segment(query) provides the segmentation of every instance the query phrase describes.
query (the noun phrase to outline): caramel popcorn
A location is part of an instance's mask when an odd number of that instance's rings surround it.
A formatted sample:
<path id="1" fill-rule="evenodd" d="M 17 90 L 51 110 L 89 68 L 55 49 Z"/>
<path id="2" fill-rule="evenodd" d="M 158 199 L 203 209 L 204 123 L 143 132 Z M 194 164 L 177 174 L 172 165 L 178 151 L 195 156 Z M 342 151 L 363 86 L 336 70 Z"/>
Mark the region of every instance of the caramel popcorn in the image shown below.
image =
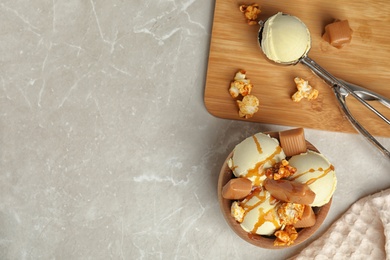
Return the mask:
<path id="1" fill-rule="evenodd" d="M 274 235 L 277 237 L 275 241 L 274 242 L 274 246 L 289 246 L 294 243 L 298 236 L 298 234 L 296 230 L 292 225 L 288 225 L 282 230 L 276 231 Z"/>
<path id="2" fill-rule="evenodd" d="M 259 107 L 259 101 L 257 97 L 253 95 L 247 95 L 241 100 L 243 101 L 238 100 L 236 101 L 239 108 L 239 116 L 241 117 L 245 117 L 246 119 L 250 118 L 258 111 Z"/>
<path id="3" fill-rule="evenodd" d="M 239 116 L 247 119 L 252 117 L 254 113 L 258 111 L 259 104 L 259 100 L 254 96 L 250 94 L 252 90 L 253 86 L 248 78 L 246 78 L 246 71 L 241 69 L 236 72 L 233 80 L 230 85 L 229 92 L 232 98 L 236 98 L 241 95 L 244 98 L 241 100 L 236 100 L 237 105 L 239 109 Z"/>
<path id="4" fill-rule="evenodd" d="M 310 86 L 308 82 L 301 78 L 297 77 L 294 80 L 295 83 L 298 90 L 297 92 L 293 94 L 292 99 L 294 102 L 298 102 L 302 100 L 300 99 L 306 98 L 309 100 L 313 100 L 317 98 L 319 93 L 318 90 L 315 89 Z"/>
<path id="5" fill-rule="evenodd" d="M 267 178 L 277 180 L 279 180 L 283 178 L 286 178 L 294 174 L 297 170 L 295 167 L 290 166 L 288 161 L 284 159 L 281 162 L 274 164 L 274 166 L 265 170 L 265 174 Z"/>
<path id="6" fill-rule="evenodd" d="M 250 80 L 246 78 L 246 71 L 244 70 L 239 70 L 235 75 L 234 80 L 231 82 L 229 90 L 230 95 L 234 98 L 236 98 L 240 95 L 245 96 L 251 93 L 253 86 L 250 82 Z"/>
<path id="7" fill-rule="evenodd" d="M 244 13 L 245 18 L 246 18 L 249 25 L 255 25 L 258 23 L 257 20 L 258 16 L 261 12 L 260 8 L 258 4 L 253 4 L 249 5 L 240 5 L 240 7 L 239 8 L 242 13 Z"/>
<path id="8" fill-rule="evenodd" d="M 280 205 L 277 211 L 280 221 L 281 225 L 292 225 L 298 222 L 302 217 L 305 207 L 305 205 L 294 203 L 289 202 L 285 202 Z"/>
<path id="9" fill-rule="evenodd" d="M 239 202 L 235 201 L 234 201 L 231 206 L 231 214 L 232 216 L 236 221 L 240 223 L 242 222 L 244 217 L 245 211 L 239 204 Z"/>

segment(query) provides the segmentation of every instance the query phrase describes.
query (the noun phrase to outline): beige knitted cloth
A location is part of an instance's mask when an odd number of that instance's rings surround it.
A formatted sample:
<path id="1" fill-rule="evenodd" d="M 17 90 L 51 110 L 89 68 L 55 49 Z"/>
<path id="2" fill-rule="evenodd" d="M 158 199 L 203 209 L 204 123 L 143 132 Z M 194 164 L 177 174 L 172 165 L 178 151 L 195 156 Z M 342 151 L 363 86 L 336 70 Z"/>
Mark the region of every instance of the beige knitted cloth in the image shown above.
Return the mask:
<path id="1" fill-rule="evenodd" d="M 318 260 L 327 259 L 390 259 L 390 189 L 388 189 L 363 198 L 354 203 L 342 217 L 334 223 L 331 226 L 322 236 L 307 247 L 299 254 L 291 259 L 314 259 Z"/>

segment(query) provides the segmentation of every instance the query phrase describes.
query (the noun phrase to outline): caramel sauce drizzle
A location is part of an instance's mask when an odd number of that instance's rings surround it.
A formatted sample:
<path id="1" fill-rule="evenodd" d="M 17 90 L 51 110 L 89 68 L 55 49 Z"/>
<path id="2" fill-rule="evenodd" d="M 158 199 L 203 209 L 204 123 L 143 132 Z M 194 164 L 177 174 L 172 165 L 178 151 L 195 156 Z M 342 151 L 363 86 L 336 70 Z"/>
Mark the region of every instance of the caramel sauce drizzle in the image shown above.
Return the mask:
<path id="1" fill-rule="evenodd" d="M 258 188 L 256 189 L 243 200 L 239 205 L 245 210 L 244 217 L 250 211 L 257 207 L 267 199 L 265 190 L 260 188 L 262 183 L 262 178 L 265 174 L 263 168 L 265 163 L 270 162 L 272 166 L 277 162 L 274 158 L 277 154 L 281 153 L 282 149 L 280 146 L 277 146 L 274 152 L 264 160 L 257 163 L 254 168 L 250 169 L 244 177 L 252 180 L 254 186 L 258 186 Z M 251 233 L 256 233 L 257 229 L 262 226 L 266 222 L 270 222 L 276 227 L 274 228 L 279 228 L 280 226 L 276 219 L 276 212 L 274 208 L 273 208 L 266 212 L 261 208 L 259 208 L 259 216 L 257 221 Z M 260 143 L 256 137 L 257 136 L 253 136 L 253 139 L 256 145 L 257 150 L 259 154 L 263 154 L 263 150 Z M 251 205 L 245 204 L 250 200 L 256 196 L 258 200 L 255 204 Z M 232 159 L 232 170 L 236 169 L 237 167 Z M 276 204 L 278 201 L 270 197 L 272 203 Z"/>
<path id="2" fill-rule="evenodd" d="M 258 220 L 255 224 L 253 230 L 252 228 L 251 233 L 256 233 L 257 229 L 262 226 L 265 222 L 270 222 L 276 227 L 274 228 L 279 228 L 280 226 L 276 220 L 276 214 L 275 208 L 271 208 L 269 211 L 265 212 L 264 211 L 262 208 L 259 208 L 259 214 Z"/>
<path id="3" fill-rule="evenodd" d="M 266 200 L 266 195 L 265 191 L 261 188 L 256 188 L 251 194 L 246 197 L 244 201 L 242 201 L 240 206 L 242 206 L 246 213 L 250 211 Z M 257 197 L 258 201 L 253 205 L 247 205 L 246 202 L 247 202 L 253 198 L 253 197 Z"/>
<path id="4" fill-rule="evenodd" d="M 321 167 L 316 170 L 318 171 L 323 172 L 323 173 L 316 177 L 312 178 L 305 182 L 308 186 L 309 185 L 313 183 L 319 179 L 320 179 L 326 176 L 329 172 L 334 170 L 334 166 L 332 165 L 330 165 L 329 168 L 325 169 L 325 170 L 322 168 Z M 291 180 L 295 180 L 300 177 L 306 174 L 311 173 L 317 171 L 314 169 L 312 168 L 307 171 L 300 174 L 296 175 L 291 178 Z"/>
<path id="5" fill-rule="evenodd" d="M 263 180 L 262 179 L 265 174 L 264 173 L 263 168 L 264 164 L 268 162 L 268 161 L 273 165 L 277 162 L 274 158 L 277 154 L 281 153 L 282 149 L 280 146 L 277 146 L 274 152 L 269 156 L 262 161 L 258 162 L 254 167 L 254 168 L 248 170 L 248 172 L 242 177 L 246 177 L 252 181 L 254 186 L 261 186 Z M 256 145 L 256 148 L 259 154 L 263 154 L 263 150 L 259 141 L 257 137 L 253 135 L 253 139 Z M 234 163 L 233 158 L 231 158 L 232 165 L 231 170 L 234 170 L 239 167 Z"/>
<path id="6" fill-rule="evenodd" d="M 262 182 L 262 178 L 264 175 L 264 171 L 263 167 L 266 162 L 270 161 L 273 166 L 276 162 L 274 158 L 274 157 L 281 152 L 281 148 L 282 147 L 278 146 L 277 147 L 273 153 L 268 157 L 264 160 L 257 163 L 254 168 L 250 169 L 244 177 L 249 178 L 251 179 L 255 187 L 256 186 L 261 186 Z"/>
<path id="7" fill-rule="evenodd" d="M 267 198 L 265 190 L 261 189 L 262 188 L 258 188 L 250 194 L 242 203 L 241 201 L 241 205 L 244 209 L 245 210 L 244 217 L 245 218 L 246 213 L 247 213 L 252 210 L 258 206 L 262 203 L 266 201 Z M 259 208 L 259 210 L 258 219 L 250 233 L 256 233 L 257 229 L 262 226 L 265 222 L 270 222 L 276 227 L 274 228 L 279 228 L 280 226 L 278 222 L 276 220 L 277 216 L 275 215 L 277 214 L 274 208 L 272 208 L 266 212 L 265 213 L 263 208 Z M 248 202 L 252 197 L 257 197 L 259 201 L 252 205 L 246 205 L 245 201 L 246 202 Z"/>
<path id="8" fill-rule="evenodd" d="M 255 135 L 253 135 L 253 138 L 257 148 L 258 153 L 261 154 L 263 153 L 262 147 L 261 147 L 260 143 Z"/>

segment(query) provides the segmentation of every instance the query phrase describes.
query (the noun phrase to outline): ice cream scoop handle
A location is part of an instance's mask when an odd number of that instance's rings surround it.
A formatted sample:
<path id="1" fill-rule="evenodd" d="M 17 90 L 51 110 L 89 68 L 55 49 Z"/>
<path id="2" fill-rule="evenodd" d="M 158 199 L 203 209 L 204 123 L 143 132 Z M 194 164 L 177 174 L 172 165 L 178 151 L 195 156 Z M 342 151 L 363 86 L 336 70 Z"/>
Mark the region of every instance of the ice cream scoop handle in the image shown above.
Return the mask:
<path id="1" fill-rule="evenodd" d="M 334 77 L 334 76 L 319 65 L 313 60 L 307 56 L 303 56 L 299 61 L 301 63 L 309 67 L 314 73 L 325 81 L 328 85 L 332 86 L 332 87 L 337 85 L 338 81 L 336 77 Z"/>
<path id="2" fill-rule="evenodd" d="M 368 103 L 356 92 L 351 88 L 349 84 L 346 84 L 342 81 L 338 79 L 323 68 L 317 64 L 314 60 L 311 59 L 307 56 L 305 56 L 299 60 L 301 63 L 309 67 L 315 74 L 321 78 L 328 84 L 333 88 L 337 87 L 338 91 L 343 95 L 348 96 L 346 95 L 351 95 L 367 108 L 388 124 L 390 125 L 390 120 L 383 115 L 372 106 Z M 362 89 L 364 88 L 359 88 Z"/>
<path id="3" fill-rule="evenodd" d="M 353 117 L 348 108 L 345 99 L 349 94 L 355 98 L 384 121 L 388 124 L 390 124 L 390 120 L 388 119 L 373 107 L 369 104 L 344 82 L 339 80 L 327 71 L 320 66 L 313 60 L 308 57 L 309 56 L 305 56 L 300 59 L 301 63 L 309 67 L 315 74 L 321 78 L 328 84 L 332 87 L 340 106 L 347 118 L 355 128 L 358 131 L 369 141 L 375 146 L 386 156 L 390 159 L 390 151 L 385 148 Z"/>
<path id="4" fill-rule="evenodd" d="M 337 79 L 341 82 L 348 86 L 351 90 L 357 94 L 362 98 L 367 101 L 377 101 L 383 105 L 388 108 L 390 108 L 390 98 L 385 97 L 379 94 L 369 90 L 353 84 L 342 80 L 341 79 Z"/>
<path id="5" fill-rule="evenodd" d="M 333 90 L 336 96 L 340 106 L 348 120 L 351 122 L 355 129 L 359 132 L 370 142 L 376 147 L 378 148 L 380 152 L 384 154 L 389 160 L 390 158 L 390 151 L 385 148 L 384 146 L 379 143 L 377 139 L 372 136 L 353 116 L 349 110 L 345 100 L 346 96 L 342 94 L 340 90 L 338 88 L 340 87 L 334 87 Z"/>

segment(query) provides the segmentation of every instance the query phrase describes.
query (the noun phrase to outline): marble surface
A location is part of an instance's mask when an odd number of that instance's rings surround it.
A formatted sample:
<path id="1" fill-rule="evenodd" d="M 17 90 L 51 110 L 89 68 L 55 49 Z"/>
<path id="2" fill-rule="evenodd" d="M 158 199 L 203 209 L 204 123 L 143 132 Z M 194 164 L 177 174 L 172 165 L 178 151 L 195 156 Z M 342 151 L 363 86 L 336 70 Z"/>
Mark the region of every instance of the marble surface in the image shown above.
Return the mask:
<path id="1" fill-rule="evenodd" d="M 339 183 L 330 212 L 323 226 L 312 239 L 301 245 L 284 250 L 267 250 L 255 247 L 242 240 L 232 232 L 224 221 L 218 205 L 216 187 L 219 170 L 225 158 L 237 143 L 246 137 L 259 131 L 280 130 L 288 127 L 227 120 L 212 117 L 204 108 L 203 95 L 214 2 L 206 0 L 165 0 L 157 1 L 145 0 L 119 1 L 71 0 L 67 1 L 47 0 L 21 1 L 1 0 L 0 6 L 0 259 L 278 259 L 282 259 L 296 254 L 324 232 L 358 198 L 390 187 L 390 162 L 378 153 L 358 135 L 306 129 L 306 137 L 322 151 L 336 167 Z M 390 146 L 390 138 L 379 138 L 385 145 Z"/>

